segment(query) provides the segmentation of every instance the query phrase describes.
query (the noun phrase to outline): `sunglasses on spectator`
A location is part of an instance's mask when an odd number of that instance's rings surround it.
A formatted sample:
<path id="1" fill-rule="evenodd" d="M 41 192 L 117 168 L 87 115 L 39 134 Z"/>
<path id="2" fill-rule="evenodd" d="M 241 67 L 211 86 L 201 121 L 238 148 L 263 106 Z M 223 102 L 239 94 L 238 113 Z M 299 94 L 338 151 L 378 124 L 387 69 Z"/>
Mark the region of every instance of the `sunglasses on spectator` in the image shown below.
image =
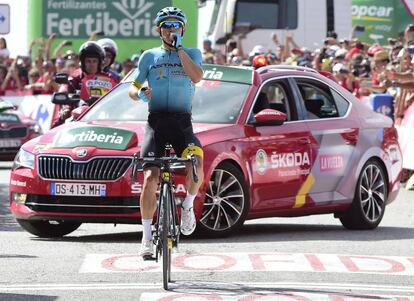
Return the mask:
<path id="1" fill-rule="evenodd" d="M 160 27 L 167 29 L 178 29 L 183 27 L 183 23 L 178 21 L 165 21 L 160 24 Z"/>

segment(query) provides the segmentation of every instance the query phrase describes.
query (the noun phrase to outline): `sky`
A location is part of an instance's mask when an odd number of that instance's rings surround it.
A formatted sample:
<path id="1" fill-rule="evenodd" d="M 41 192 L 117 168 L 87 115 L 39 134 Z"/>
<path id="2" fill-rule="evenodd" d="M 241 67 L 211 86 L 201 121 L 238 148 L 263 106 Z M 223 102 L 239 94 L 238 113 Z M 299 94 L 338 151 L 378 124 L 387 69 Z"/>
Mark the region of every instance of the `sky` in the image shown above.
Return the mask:
<path id="1" fill-rule="evenodd" d="M 1 4 L 8 4 L 10 7 L 10 34 L 1 34 L 0 36 L 5 37 L 7 42 L 8 49 L 9 49 L 12 57 L 15 57 L 17 55 L 26 55 L 28 47 L 27 44 L 27 25 L 28 13 L 27 9 L 29 0 L 1 0 Z"/>

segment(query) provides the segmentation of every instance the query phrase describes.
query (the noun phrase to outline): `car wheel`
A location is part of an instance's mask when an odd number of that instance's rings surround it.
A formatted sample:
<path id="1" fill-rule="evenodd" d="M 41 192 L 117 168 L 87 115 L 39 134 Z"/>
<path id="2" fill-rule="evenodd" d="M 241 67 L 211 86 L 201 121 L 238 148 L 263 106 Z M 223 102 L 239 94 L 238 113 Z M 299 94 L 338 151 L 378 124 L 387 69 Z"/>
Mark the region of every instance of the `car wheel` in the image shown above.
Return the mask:
<path id="1" fill-rule="evenodd" d="M 36 221 L 20 220 L 18 219 L 17 221 L 23 229 L 32 234 L 44 238 L 48 238 L 61 237 L 70 233 L 76 230 L 82 224 L 78 222 L 62 221 Z"/>
<path id="2" fill-rule="evenodd" d="M 341 223 L 348 229 L 363 230 L 373 229 L 377 227 L 383 218 L 387 196 L 387 182 L 383 168 L 376 160 L 369 160 L 364 166 L 358 179 L 354 200 L 351 206 L 340 218 Z"/>
<path id="3" fill-rule="evenodd" d="M 241 227 L 244 222 L 250 207 L 250 199 L 248 190 L 242 172 L 232 164 L 224 162 L 215 168 L 209 181 L 201 219 L 199 223 L 199 230 L 204 234 L 211 237 L 222 237 L 228 235 Z"/>

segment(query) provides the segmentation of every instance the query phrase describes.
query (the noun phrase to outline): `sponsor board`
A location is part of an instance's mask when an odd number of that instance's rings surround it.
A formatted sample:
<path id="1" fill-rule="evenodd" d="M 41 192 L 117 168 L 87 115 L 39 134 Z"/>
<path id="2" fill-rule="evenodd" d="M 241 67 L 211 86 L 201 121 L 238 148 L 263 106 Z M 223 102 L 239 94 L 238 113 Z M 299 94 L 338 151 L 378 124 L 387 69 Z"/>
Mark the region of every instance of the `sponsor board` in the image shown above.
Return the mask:
<path id="1" fill-rule="evenodd" d="M 79 0 L 47 0 L 45 4 L 43 12 L 43 36 L 48 36 L 53 33 L 66 38 L 88 38 L 93 31 L 104 31 L 106 36 L 120 38 L 138 38 L 142 39 L 155 38 L 159 36 L 155 29 L 154 21 L 157 12 L 164 7 L 171 6 L 171 0 L 144 1 L 144 0 L 136 1 L 116 0 L 118 1 L 106 0 L 83 1 Z"/>
<path id="2" fill-rule="evenodd" d="M 102 127 L 93 126 L 89 127 L 84 127 L 65 129 L 59 132 L 56 136 L 53 143 L 53 147 L 69 148 L 81 146 L 94 146 L 98 148 L 120 150 L 125 150 L 127 147 L 134 133 L 127 130 L 116 128 Z"/>
<path id="3" fill-rule="evenodd" d="M 24 115 L 36 120 L 42 129 L 43 132 L 47 132 L 50 128 L 55 108 L 55 104 L 51 103 L 51 95 L 29 95 L 25 96 L 6 96 L 2 98 L 18 106 L 18 110 L 22 112 Z"/>
<path id="4" fill-rule="evenodd" d="M 212 65 L 208 64 L 203 64 L 203 79 L 208 80 L 217 80 L 231 82 L 235 82 L 248 84 L 252 84 L 253 78 L 253 69 L 244 67 L 236 68 L 231 68 L 223 66 Z"/>
<path id="5" fill-rule="evenodd" d="M 412 23 L 412 0 L 393 1 L 387 0 L 353 0 L 351 9 L 352 19 L 352 26 L 361 25 L 365 27 L 364 32 L 361 32 L 358 38 L 364 42 L 376 42 L 384 45 L 388 43 L 387 38 L 396 38 L 400 32 L 403 32 L 408 24 Z"/>

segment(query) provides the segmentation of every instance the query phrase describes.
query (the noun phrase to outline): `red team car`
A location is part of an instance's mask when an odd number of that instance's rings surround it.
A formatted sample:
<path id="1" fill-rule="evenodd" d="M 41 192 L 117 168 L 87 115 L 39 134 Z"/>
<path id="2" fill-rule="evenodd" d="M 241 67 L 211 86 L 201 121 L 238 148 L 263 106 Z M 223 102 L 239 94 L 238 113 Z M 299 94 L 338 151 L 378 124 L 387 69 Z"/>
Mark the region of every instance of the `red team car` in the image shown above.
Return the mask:
<path id="1" fill-rule="evenodd" d="M 394 200 L 399 190 L 402 167 L 402 159 L 396 132 L 391 119 L 372 111 L 339 85 L 310 69 L 284 66 L 269 66 L 257 69 L 205 65 L 204 79 L 197 84 L 193 106 L 194 129 L 204 148 L 205 158 L 205 180 L 195 202 L 198 221 L 197 229 L 213 237 L 227 235 L 238 229 L 246 219 L 282 216 L 300 216 L 314 214 L 334 214 L 347 229 L 372 229 L 378 226 L 384 214 L 386 204 Z M 76 121 L 61 126 L 23 145 L 15 160 L 10 179 L 10 207 L 19 224 L 30 233 L 43 237 L 57 237 L 73 232 L 83 223 L 140 223 L 139 198 L 142 186 L 142 173 L 134 183 L 131 178 L 132 156 L 140 150 L 147 113 L 147 105 L 142 102 L 134 102 L 126 94 L 135 75 L 131 74 L 122 83 L 79 116 Z M 183 168 L 177 165 L 176 192 L 179 198 L 185 195 Z"/>
<path id="2" fill-rule="evenodd" d="M 8 161 L 13 160 L 21 146 L 26 142 L 40 135 L 42 132 L 41 128 L 38 123 L 34 120 L 25 116 L 22 112 L 16 110 L 13 104 L 3 100 L 0 97 L 0 161 Z"/>

